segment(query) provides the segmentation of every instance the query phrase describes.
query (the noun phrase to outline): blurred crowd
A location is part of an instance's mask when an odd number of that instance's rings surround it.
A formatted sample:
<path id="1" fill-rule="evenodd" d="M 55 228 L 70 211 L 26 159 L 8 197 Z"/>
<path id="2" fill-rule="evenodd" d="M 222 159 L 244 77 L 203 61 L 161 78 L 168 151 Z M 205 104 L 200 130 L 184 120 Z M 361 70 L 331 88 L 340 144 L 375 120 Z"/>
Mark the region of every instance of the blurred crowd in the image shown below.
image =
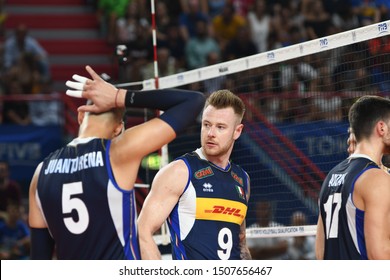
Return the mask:
<path id="1" fill-rule="evenodd" d="M 162 76 L 206 66 L 210 64 L 234 59 L 314 39 L 382 21 L 390 18 L 390 1 L 380 0 L 277 0 L 272 1 L 260 0 L 186 0 L 170 1 L 158 0 L 155 9 L 157 32 L 157 46 L 161 53 L 158 57 Z M 128 75 L 125 75 L 127 80 L 136 81 L 153 77 L 150 64 L 153 58 L 152 30 L 150 8 L 150 1 L 142 0 L 124 0 L 118 1 L 98 0 L 93 2 L 100 19 L 102 35 L 106 37 L 109 43 L 128 45 Z"/>

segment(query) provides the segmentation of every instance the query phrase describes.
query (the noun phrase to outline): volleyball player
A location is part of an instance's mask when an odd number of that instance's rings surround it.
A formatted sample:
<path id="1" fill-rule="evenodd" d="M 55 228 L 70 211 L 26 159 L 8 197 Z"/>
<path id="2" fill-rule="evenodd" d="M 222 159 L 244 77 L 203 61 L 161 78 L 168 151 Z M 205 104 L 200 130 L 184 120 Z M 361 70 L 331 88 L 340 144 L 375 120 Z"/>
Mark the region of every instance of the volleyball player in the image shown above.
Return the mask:
<path id="1" fill-rule="evenodd" d="M 29 223 L 31 228 L 32 248 L 31 259 L 51 259 L 55 248 L 57 259 L 140 259 L 137 236 L 136 221 L 137 216 L 133 189 L 137 176 L 139 166 L 143 157 L 171 141 L 181 131 L 195 119 L 203 107 L 204 101 L 203 94 L 194 91 L 174 90 L 129 91 L 118 89 L 101 79 L 88 65 L 86 68 L 93 79 L 89 79 L 75 75 L 76 81 L 68 81 L 67 85 L 74 90 L 66 91 L 69 95 L 91 99 L 95 103 L 79 107 L 78 119 L 80 124 L 78 137 L 62 148 L 52 153 L 37 167 L 31 183 L 29 195 Z M 145 107 L 166 111 L 159 118 L 155 118 L 140 125 L 124 130 L 123 117 L 124 107 Z"/>
<path id="2" fill-rule="evenodd" d="M 350 127 L 349 126 L 348 131 L 349 135 L 347 141 L 348 148 L 347 149 L 348 154 L 350 155 L 355 152 L 356 146 L 356 138 Z M 385 170 L 385 171 L 390 173 L 390 167 L 389 169 L 390 163 L 390 154 L 386 155 L 383 155 L 380 166 Z"/>
<path id="3" fill-rule="evenodd" d="M 323 183 L 319 198 L 320 213 L 317 226 L 316 247 L 316 258 L 321 259 L 390 259 L 390 175 L 381 168 L 382 155 L 390 152 L 390 100 L 375 96 L 364 96 L 357 100 L 350 109 L 349 114 L 350 125 L 356 139 L 356 146 L 354 152 L 330 171 Z M 349 144 L 353 141 L 350 136 Z"/>
<path id="4" fill-rule="evenodd" d="M 220 90 L 211 94 L 207 100 L 202 116 L 201 135 L 201 148 L 180 157 L 163 168 L 158 172 L 153 181 L 151 190 L 144 203 L 139 217 L 138 224 L 141 254 L 142 259 L 161 259 L 160 253 L 154 241 L 153 236 L 167 218 L 171 235 L 172 259 L 250 259 L 250 253 L 246 244 L 246 231 L 245 220 L 249 195 L 249 176 L 242 168 L 230 161 L 230 156 L 235 142 L 240 136 L 243 129 L 242 119 L 245 111 L 245 107 L 241 99 L 228 90 Z"/>

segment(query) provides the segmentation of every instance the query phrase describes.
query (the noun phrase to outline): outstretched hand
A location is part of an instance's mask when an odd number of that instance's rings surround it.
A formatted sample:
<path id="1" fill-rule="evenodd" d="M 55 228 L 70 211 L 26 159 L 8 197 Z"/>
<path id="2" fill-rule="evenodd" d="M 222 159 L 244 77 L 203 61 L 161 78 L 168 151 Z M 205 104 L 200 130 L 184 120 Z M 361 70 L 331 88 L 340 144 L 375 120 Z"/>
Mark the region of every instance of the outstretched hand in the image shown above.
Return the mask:
<path id="1" fill-rule="evenodd" d="M 103 80 L 90 66 L 86 66 L 86 69 L 90 75 L 92 79 L 87 78 L 76 74 L 71 77 L 76 81 L 67 81 L 66 84 L 70 89 L 65 92 L 69 96 L 80 98 L 84 98 L 92 100 L 93 104 L 91 105 L 84 105 L 79 107 L 78 111 L 98 113 L 104 112 L 109 110 L 115 107 L 115 100 L 116 96 L 117 88 Z"/>

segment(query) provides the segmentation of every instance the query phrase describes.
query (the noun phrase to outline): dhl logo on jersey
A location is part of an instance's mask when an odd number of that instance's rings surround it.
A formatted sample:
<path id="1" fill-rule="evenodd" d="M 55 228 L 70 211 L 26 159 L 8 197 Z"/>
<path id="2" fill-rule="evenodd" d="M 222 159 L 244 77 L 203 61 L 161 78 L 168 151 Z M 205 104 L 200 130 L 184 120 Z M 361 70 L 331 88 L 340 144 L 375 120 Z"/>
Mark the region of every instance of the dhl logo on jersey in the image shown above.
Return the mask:
<path id="1" fill-rule="evenodd" d="M 240 225 L 241 225 L 246 215 L 247 209 L 247 205 L 241 202 L 223 199 L 207 198 L 196 198 L 196 219 L 205 220 L 210 220 L 226 222 L 234 223 Z"/>

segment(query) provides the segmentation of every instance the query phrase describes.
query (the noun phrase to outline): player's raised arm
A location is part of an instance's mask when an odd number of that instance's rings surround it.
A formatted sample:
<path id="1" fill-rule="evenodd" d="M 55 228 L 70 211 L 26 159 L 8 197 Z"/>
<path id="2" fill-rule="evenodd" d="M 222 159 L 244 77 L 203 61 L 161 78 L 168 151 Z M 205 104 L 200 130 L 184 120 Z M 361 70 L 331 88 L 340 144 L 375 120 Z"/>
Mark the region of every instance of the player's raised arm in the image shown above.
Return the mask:
<path id="1" fill-rule="evenodd" d="M 133 91 L 117 88 L 113 85 L 103 80 L 90 66 L 86 66 L 86 69 L 90 75 L 91 79 L 78 75 L 73 75 L 74 81 L 67 81 L 66 84 L 69 88 L 66 92 L 67 95 L 80 98 L 84 98 L 92 100 L 93 104 L 80 106 L 77 110 L 86 112 L 101 113 L 116 107 L 148 108 L 167 111 L 160 117 L 170 124 L 175 130 L 179 130 L 183 128 L 195 119 L 203 107 L 205 99 L 203 94 L 197 91 L 173 89 L 163 89 L 139 91 Z"/>

